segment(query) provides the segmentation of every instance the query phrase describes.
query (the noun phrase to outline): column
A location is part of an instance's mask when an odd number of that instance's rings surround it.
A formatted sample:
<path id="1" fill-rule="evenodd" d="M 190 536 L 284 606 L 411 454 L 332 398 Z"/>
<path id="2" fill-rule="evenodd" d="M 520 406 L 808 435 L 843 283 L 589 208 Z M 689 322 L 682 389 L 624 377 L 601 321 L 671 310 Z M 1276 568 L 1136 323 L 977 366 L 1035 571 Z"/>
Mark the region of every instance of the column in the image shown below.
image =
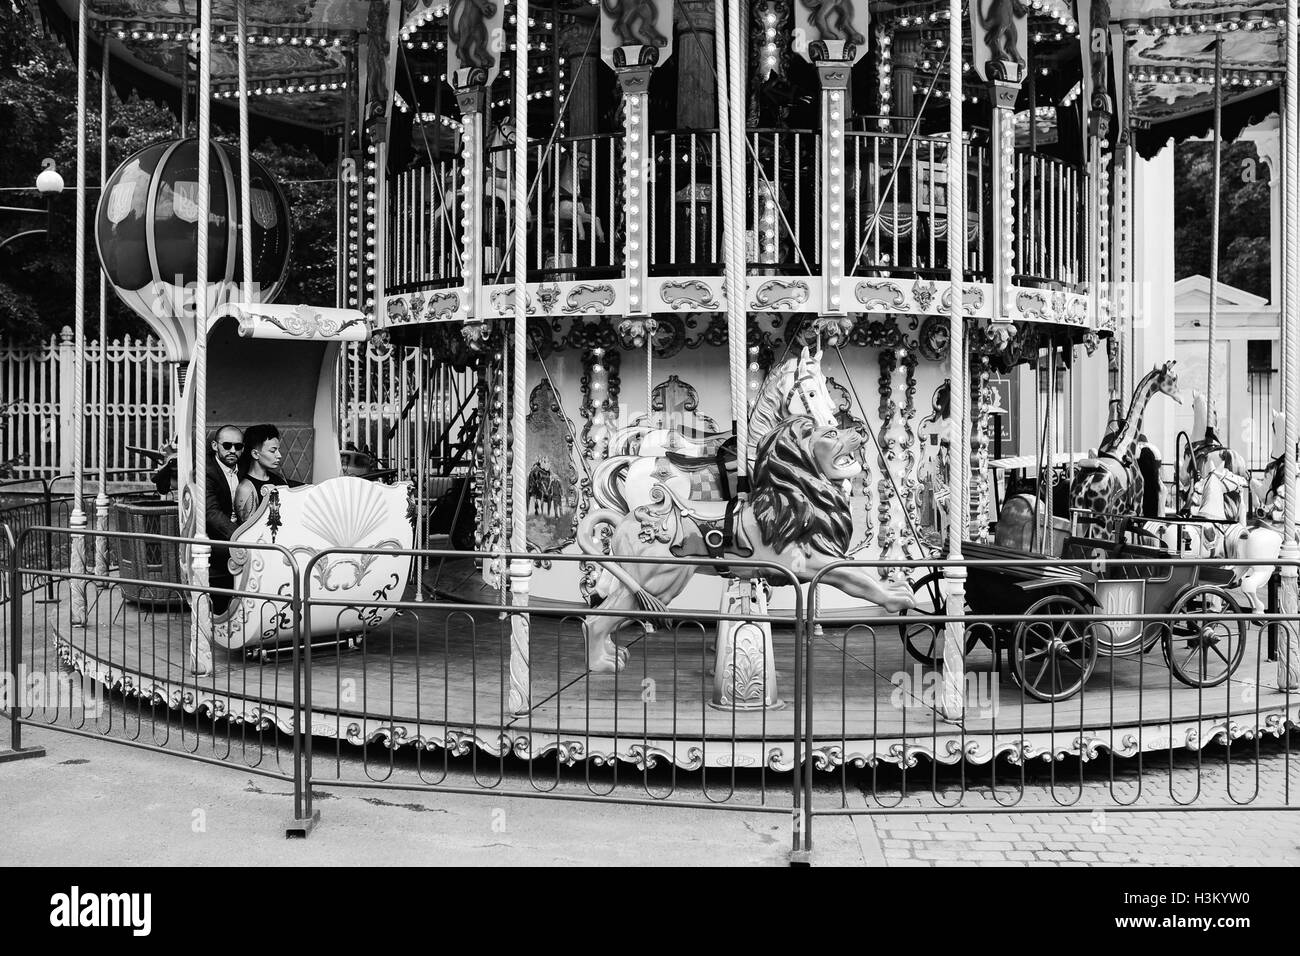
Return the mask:
<path id="1" fill-rule="evenodd" d="M 483 177 L 484 169 L 484 120 L 486 109 L 486 71 L 478 68 L 463 68 L 456 71 L 452 79 L 462 117 L 461 142 L 462 175 L 460 204 L 461 214 L 461 266 L 466 323 L 461 332 L 472 348 L 481 348 L 485 342 L 487 329 L 483 319 L 482 221 L 484 201 Z"/>
<path id="2" fill-rule="evenodd" d="M 890 109 L 893 116 L 911 119 L 915 114 L 915 94 L 913 89 L 920 51 L 920 43 L 919 34 L 913 30 L 894 34 L 890 47 L 892 58 L 891 84 L 892 98 Z"/>
<path id="3" fill-rule="evenodd" d="M 993 113 L 991 126 L 992 188 L 991 215 L 994 263 L 991 272 L 993 288 L 993 319 L 1011 320 L 1014 307 L 1014 260 L 1015 132 L 1014 120 L 1016 103 L 1024 76 L 1023 67 L 1013 61 L 998 61 L 990 65 L 995 77 L 989 84 Z"/>
<path id="4" fill-rule="evenodd" d="M 676 115 L 677 129 L 711 129 L 717 125 L 715 72 L 713 64 L 714 58 L 715 32 L 713 0 L 678 0 L 674 5 L 674 52 L 678 81 Z"/>
<path id="5" fill-rule="evenodd" d="M 643 315 L 647 312 L 644 298 L 648 271 L 648 259 L 643 246 L 647 216 L 647 194 L 646 187 L 650 174 L 651 151 L 649 142 L 648 89 L 653 66 L 658 61 L 658 47 L 638 46 L 622 46 L 615 50 L 615 68 L 623 97 L 625 222 L 624 267 L 627 286 L 627 316 Z"/>
<path id="6" fill-rule="evenodd" d="M 564 135 L 575 137 L 591 136 L 597 132 L 597 85 L 600 60 L 600 38 L 598 25 L 592 36 L 593 23 L 571 16 L 563 16 L 559 31 L 560 54 L 565 60 L 563 68 L 569 84 L 567 109 L 560 122 L 565 125 Z M 563 102 L 562 94 L 558 101 Z"/>
<path id="7" fill-rule="evenodd" d="M 849 81 L 851 73 L 853 49 L 846 41 L 826 41 L 815 43 L 810 50 L 818 73 L 821 89 L 823 139 L 821 160 L 823 189 L 819 200 L 821 204 L 821 223 L 823 314 L 844 314 L 840 291 L 845 271 L 846 236 L 845 177 L 845 136 L 846 120 L 850 107 Z"/>

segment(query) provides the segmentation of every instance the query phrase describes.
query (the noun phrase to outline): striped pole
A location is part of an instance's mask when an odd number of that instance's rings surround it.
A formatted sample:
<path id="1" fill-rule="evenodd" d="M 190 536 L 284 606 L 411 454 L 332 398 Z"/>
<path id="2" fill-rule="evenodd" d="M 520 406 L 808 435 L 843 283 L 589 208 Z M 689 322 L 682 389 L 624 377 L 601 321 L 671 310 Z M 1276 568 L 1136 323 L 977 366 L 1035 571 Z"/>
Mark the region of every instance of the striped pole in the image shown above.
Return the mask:
<path id="1" fill-rule="evenodd" d="M 108 540 L 107 536 L 109 500 L 106 492 L 108 479 L 107 420 L 107 379 L 108 365 L 107 356 L 108 340 L 106 328 L 107 322 L 107 283 L 104 271 L 99 269 L 99 349 L 97 403 L 99 407 L 97 440 L 100 469 L 99 491 L 96 500 L 97 527 L 101 532 L 95 543 L 95 573 L 102 576 L 108 574 Z M 100 111 L 100 152 L 99 179 L 101 194 L 108 177 L 109 56 L 108 38 L 106 34 L 101 36 Z"/>
<path id="2" fill-rule="evenodd" d="M 196 542 L 191 549 L 191 583 L 197 587 L 208 588 L 211 547 L 207 543 L 205 512 L 207 458 L 206 421 L 207 338 L 209 313 L 208 290 L 208 261 L 210 201 L 211 11 L 212 0 L 201 0 L 199 24 L 199 69 L 197 98 L 198 180 L 198 222 L 196 248 L 195 335 L 190 374 L 194 393 L 194 468 L 193 491 L 198 518 L 194 533 Z M 192 669 L 197 676 L 212 673 L 212 655 L 210 642 L 211 614 L 210 596 L 205 593 L 195 592 L 198 596 L 194 599 L 191 632 Z"/>
<path id="3" fill-rule="evenodd" d="M 75 264 L 74 289 L 74 355 L 72 407 L 73 490 L 73 507 L 69 524 L 72 532 L 70 570 L 75 575 L 86 572 L 85 538 L 76 532 L 84 531 L 87 524 L 83 499 L 84 372 L 85 362 L 85 246 L 86 160 L 88 0 L 78 0 L 76 174 Z M 85 625 L 87 613 L 86 582 L 72 580 L 70 591 L 71 624 Z"/>
<path id="4" fill-rule="evenodd" d="M 1209 303 L 1207 338 L 1206 403 L 1207 412 L 1206 425 L 1207 435 L 1192 437 L 1197 438 L 1208 438 L 1208 431 L 1215 424 L 1215 365 L 1218 309 L 1217 300 L 1217 288 L 1220 264 L 1219 250 L 1221 218 L 1221 190 L 1220 185 L 1222 154 L 1222 34 L 1217 34 L 1215 44 L 1214 68 L 1212 189 L 1210 235 Z"/>
<path id="5" fill-rule="evenodd" d="M 962 557 L 962 540 L 968 518 L 969 450 L 967 416 L 968 396 L 963 312 L 964 242 L 966 234 L 964 197 L 965 165 L 963 137 L 962 0 L 950 0 L 949 31 L 949 144 L 947 160 L 948 197 L 948 236 L 947 247 L 950 284 L 949 335 L 950 416 L 958 439 L 951 442 L 950 491 L 948 502 L 948 558 L 958 560 Z M 960 718 L 963 711 L 965 626 L 958 621 L 946 624 L 943 643 L 943 669 L 938 702 L 941 714 L 952 721 Z M 965 567 L 945 567 L 947 615 L 965 614 Z"/>
<path id="6" fill-rule="evenodd" d="M 511 489 L 510 504 L 511 550 L 522 555 L 527 549 L 526 506 L 526 432 L 527 304 L 526 281 L 527 255 L 527 173 L 528 131 L 527 126 L 528 32 L 529 0 L 518 0 L 516 7 L 514 85 L 514 120 L 515 130 L 513 186 L 515 239 L 514 244 L 514 313 L 512 349 L 511 440 Z M 509 709 L 512 714 L 526 713 L 530 707 L 530 649 L 529 618 L 526 611 L 511 615 L 511 635 Z M 510 575 L 513 605 L 527 608 L 532 564 L 527 559 L 517 559 L 511 562 Z"/>
<path id="7" fill-rule="evenodd" d="M 1296 381 L 1300 366 L 1300 263 L 1296 256 L 1300 241 L 1300 163 L 1295 147 L 1300 141 L 1300 45 L 1298 41 L 1300 10 L 1297 0 L 1287 0 L 1284 43 L 1286 72 L 1283 93 L 1284 160 L 1283 183 L 1283 230 L 1287 238 L 1286 247 L 1291 254 L 1284 263 L 1282 328 L 1284 347 L 1282 378 L 1285 416 L 1283 545 L 1280 557 L 1289 563 L 1281 566 L 1280 611 L 1287 615 L 1300 615 L 1299 570 L 1293 563 L 1300 558 L 1300 545 L 1297 541 L 1297 441 L 1300 435 L 1297 417 L 1300 413 L 1300 382 Z M 1285 622 L 1283 644 L 1278 648 L 1277 679 L 1279 688 L 1288 691 L 1300 690 L 1300 624 L 1293 620 Z"/>

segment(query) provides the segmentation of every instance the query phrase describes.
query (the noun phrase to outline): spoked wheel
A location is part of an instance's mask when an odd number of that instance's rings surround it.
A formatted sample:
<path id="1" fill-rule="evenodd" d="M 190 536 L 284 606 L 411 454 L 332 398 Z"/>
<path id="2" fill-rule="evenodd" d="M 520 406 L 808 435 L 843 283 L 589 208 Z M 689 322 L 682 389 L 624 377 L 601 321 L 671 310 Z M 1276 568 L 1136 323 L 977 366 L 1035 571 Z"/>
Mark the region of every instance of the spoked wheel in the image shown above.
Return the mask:
<path id="1" fill-rule="evenodd" d="M 1098 656 L 1098 644 L 1092 622 L 1070 620 L 1072 615 L 1084 615 L 1089 613 L 1079 601 L 1065 595 L 1053 595 L 1044 598 L 1029 607 L 1025 613 L 1026 620 L 1016 625 L 1008 653 L 1014 678 L 1027 694 L 1041 701 L 1062 701 L 1078 693 L 1090 677 Z M 1049 617 L 1044 620 L 1034 620 L 1035 617 Z"/>
<path id="2" fill-rule="evenodd" d="M 914 581 L 912 586 L 916 601 L 915 609 L 900 612 L 900 617 L 904 619 L 899 625 L 900 634 L 908 654 L 921 663 L 937 668 L 943 663 L 940 651 L 940 632 L 943 626 L 930 623 L 907 623 L 906 618 L 910 615 L 941 615 L 945 613 L 946 593 L 944 589 L 942 571 L 933 571 Z M 965 651 L 968 656 L 979 642 L 978 636 L 972 633 L 967 635 Z"/>
<path id="3" fill-rule="evenodd" d="M 1232 675 L 1243 659 L 1247 638 L 1245 621 L 1189 620 L 1179 615 L 1224 615 L 1241 613 L 1239 605 L 1226 591 L 1212 585 L 1198 585 L 1181 594 L 1170 611 L 1171 619 L 1163 634 L 1163 649 L 1166 661 L 1175 677 L 1184 684 L 1195 687 L 1211 687 L 1223 683 Z"/>

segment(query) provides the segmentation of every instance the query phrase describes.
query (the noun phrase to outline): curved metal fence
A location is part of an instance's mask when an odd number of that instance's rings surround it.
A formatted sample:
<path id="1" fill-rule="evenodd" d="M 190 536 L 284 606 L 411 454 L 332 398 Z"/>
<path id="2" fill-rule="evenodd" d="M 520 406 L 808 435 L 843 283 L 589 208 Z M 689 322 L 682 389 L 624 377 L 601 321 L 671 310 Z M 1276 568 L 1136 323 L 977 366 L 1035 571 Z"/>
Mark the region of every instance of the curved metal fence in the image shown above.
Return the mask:
<path id="1" fill-rule="evenodd" d="M 506 594 L 466 585 L 459 597 L 360 586 L 370 555 L 354 550 L 291 551 L 280 545 L 231 545 L 230 557 L 282 570 L 282 584 L 246 577 L 241 589 L 206 591 L 184 582 L 179 564 L 200 541 L 171 536 L 71 530 L 38 524 L 5 533 L 3 649 L 10 676 L 4 706 L 16 748 L 26 726 L 96 737 L 292 781 L 296 833 L 310 828 L 314 787 L 491 793 L 510 796 L 756 811 L 790 816 L 792 851 L 810 852 L 817 817 L 861 813 L 1213 809 L 1294 809 L 1292 745 L 1300 701 L 1285 665 L 1300 629 L 1300 617 L 1250 607 L 1223 562 L 1087 551 L 1055 560 L 973 554 L 962 562 L 835 562 L 802 586 L 788 570 L 755 562 L 703 558 L 530 555 L 540 575 L 570 568 L 589 582 L 642 564 L 684 575 L 721 572 L 729 583 L 721 610 L 569 604 L 543 599 L 515 608 Z M 174 581 L 71 571 L 62 558 L 104 536 L 176 548 Z M 838 600 L 839 589 L 904 578 L 912 582 L 918 606 L 900 615 Z M 510 555 L 399 549 L 386 557 L 445 562 L 472 572 L 479 560 L 511 561 Z M 946 614 L 950 589 L 964 580 L 967 607 L 962 615 Z"/>

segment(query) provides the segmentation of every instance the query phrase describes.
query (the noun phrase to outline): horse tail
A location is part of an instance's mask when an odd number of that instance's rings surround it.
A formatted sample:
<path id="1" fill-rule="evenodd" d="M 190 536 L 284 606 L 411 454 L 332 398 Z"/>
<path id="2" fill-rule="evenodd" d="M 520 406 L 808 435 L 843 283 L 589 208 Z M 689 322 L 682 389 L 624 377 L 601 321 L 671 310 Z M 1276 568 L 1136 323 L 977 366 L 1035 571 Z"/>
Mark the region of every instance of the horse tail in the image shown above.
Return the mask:
<path id="1" fill-rule="evenodd" d="M 596 502 L 603 508 L 615 510 L 624 515 L 630 510 L 622 490 L 630 464 L 634 460 L 632 456 L 619 456 L 607 459 L 596 467 L 592 475 L 592 495 Z"/>

